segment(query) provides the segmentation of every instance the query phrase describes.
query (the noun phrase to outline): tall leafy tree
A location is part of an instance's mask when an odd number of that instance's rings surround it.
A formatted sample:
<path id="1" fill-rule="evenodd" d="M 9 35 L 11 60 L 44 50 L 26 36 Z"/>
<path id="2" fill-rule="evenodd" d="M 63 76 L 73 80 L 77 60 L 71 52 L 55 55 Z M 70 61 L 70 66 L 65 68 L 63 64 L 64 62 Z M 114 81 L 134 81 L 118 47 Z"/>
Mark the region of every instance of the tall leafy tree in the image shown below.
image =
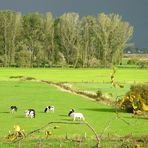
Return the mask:
<path id="1" fill-rule="evenodd" d="M 81 32 L 82 38 L 81 42 L 82 48 L 81 53 L 83 65 L 83 67 L 87 67 L 89 66 L 89 62 L 92 58 L 96 58 L 96 38 L 95 29 L 97 26 L 97 22 L 95 17 L 91 16 L 85 16 L 87 17 L 83 17 L 81 21 Z"/>
<path id="2" fill-rule="evenodd" d="M 55 35 L 54 26 L 54 20 L 53 16 L 51 12 L 49 12 L 47 13 L 46 14 L 45 22 L 44 27 L 45 25 L 44 30 L 44 36 L 45 34 L 44 39 L 44 51 L 46 59 L 49 64 L 53 64 L 55 60 L 55 48 L 54 33 Z"/>
<path id="3" fill-rule="evenodd" d="M 126 46 L 128 41 L 132 35 L 133 31 L 133 27 L 127 22 L 124 22 L 122 21 L 120 16 L 115 14 L 111 14 L 107 15 L 103 13 L 102 13 L 98 15 L 98 27 L 96 31 L 97 36 L 98 40 L 99 49 L 100 57 L 101 60 L 103 65 L 107 66 L 108 63 L 112 63 L 115 64 L 119 63 L 122 57 L 122 55 L 123 51 Z"/>
<path id="4" fill-rule="evenodd" d="M 15 51 L 16 39 L 20 32 L 21 20 L 21 14 L 17 12 L 11 11 L 1 11 L 0 14 L 0 20 L 1 24 L 0 25 L 1 31 L 0 33 L 2 46 L 4 50 L 2 53 L 3 55 L 4 61 L 4 65 L 6 66 L 10 66 L 8 65 L 14 64 L 15 55 Z"/>
<path id="5" fill-rule="evenodd" d="M 31 13 L 27 14 L 27 15 L 23 17 L 23 38 L 25 43 L 28 47 L 28 49 L 31 53 L 32 56 L 31 61 L 32 65 L 33 63 L 34 65 L 37 60 L 36 56 L 39 50 L 42 50 L 43 46 L 44 33 L 43 32 L 44 23 L 44 19 L 42 15 L 39 13 Z"/>
<path id="6" fill-rule="evenodd" d="M 78 49 L 78 45 L 77 42 L 78 44 L 79 30 L 79 15 L 76 13 L 67 13 L 63 14 L 60 18 L 60 36 L 61 48 L 63 51 L 64 57 L 66 58 L 66 62 L 69 64 L 73 64 L 75 63 L 75 59 L 77 56 Z"/>

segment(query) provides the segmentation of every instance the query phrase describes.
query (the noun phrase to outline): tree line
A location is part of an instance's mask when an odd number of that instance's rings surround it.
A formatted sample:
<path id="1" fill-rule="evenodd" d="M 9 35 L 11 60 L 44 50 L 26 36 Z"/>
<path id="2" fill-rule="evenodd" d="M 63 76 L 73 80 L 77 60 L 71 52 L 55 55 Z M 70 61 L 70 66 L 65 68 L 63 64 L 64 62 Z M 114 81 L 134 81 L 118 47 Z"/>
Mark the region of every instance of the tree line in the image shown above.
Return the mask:
<path id="1" fill-rule="evenodd" d="M 133 28 L 127 21 L 122 21 L 122 17 L 117 14 L 109 14 L 101 13 L 96 16 L 88 16 L 80 17 L 78 13 L 65 13 L 58 17 L 53 17 L 52 13 L 48 12 L 45 14 L 34 12 L 23 15 L 19 12 L 6 10 L 4 11 L 0 11 L 0 66 L 7 67 L 11 66 L 18 67 L 52 67 L 56 66 L 65 67 L 67 66 L 72 67 L 107 67 L 113 64 L 118 64 L 121 62 L 123 51 L 127 46 L 128 42 L 131 38 L 133 33 Z"/>

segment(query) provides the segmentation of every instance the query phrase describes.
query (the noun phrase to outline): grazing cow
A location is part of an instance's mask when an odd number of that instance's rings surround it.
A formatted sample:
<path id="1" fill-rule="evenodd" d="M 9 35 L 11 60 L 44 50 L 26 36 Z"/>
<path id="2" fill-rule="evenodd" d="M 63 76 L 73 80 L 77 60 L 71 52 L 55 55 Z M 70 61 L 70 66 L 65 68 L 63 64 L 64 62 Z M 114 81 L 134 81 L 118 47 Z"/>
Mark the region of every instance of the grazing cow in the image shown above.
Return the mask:
<path id="1" fill-rule="evenodd" d="M 16 112 L 17 111 L 17 107 L 15 106 L 11 106 L 10 109 L 12 113 Z"/>
<path id="2" fill-rule="evenodd" d="M 35 114 L 36 116 L 35 111 L 34 109 L 29 109 L 25 111 L 25 115 L 26 117 L 35 118 Z"/>
<path id="3" fill-rule="evenodd" d="M 72 108 L 68 114 L 68 116 L 72 117 L 75 122 L 76 119 L 81 120 L 85 120 L 84 115 L 81 113 L 74 112 L 76 111 L 73 109 Z"/>
<path id="4" fill-rule="evenodd" d="M 72 115 L 70 114 L 76 111 L 73 109 L 71 109 L 68 114 L 68 116 Z"/>
<path id="5" fill-rule="evenodd" d="M 44 111 L 45 113 L 50 112 L 54 112 L 55 108 L 54 106 L 47 106 Z"/>

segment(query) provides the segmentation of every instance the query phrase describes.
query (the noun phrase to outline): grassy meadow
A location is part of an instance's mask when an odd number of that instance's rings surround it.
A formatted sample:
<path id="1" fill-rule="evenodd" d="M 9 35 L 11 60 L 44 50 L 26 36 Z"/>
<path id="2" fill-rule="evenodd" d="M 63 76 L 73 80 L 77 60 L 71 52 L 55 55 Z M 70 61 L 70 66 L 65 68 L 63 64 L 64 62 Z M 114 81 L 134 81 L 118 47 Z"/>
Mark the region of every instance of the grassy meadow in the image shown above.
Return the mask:
<path id="1" fill-rule="evenodd" d="M 116 89 L 109 84 L 112 71 L 111 69 L 34 69 L 0 68 L 0 100 L 1 104 L 0 119 L 3 122 L 0 122 L 0 130 L 1 144 L 5 141 L 4 137 L 8 135 L 9 131 L 13 131 L 13 125 L 19 125 L 27 133 L 43 126 L 52 121 L 72 121 L 71 118 L 67 116 L 68 112 L 71 108 L 75 108 L 77 112 L 82 112 L 85 116 L 86 120 L 95 128 L 96 132 L 100 135 L 111 120 L 111 125 L 104 134 L 105 137 L 108 133 L 111 135 L 125 136 L 126 135 L 131 134 L 135 136 L 148 135 L 148 129 L 147 118 L 135 117 L 131 114 L 122 112 L 119 114 L 121 118 L 116 119 L 115 109 L 84 97 L 62 91 L 54 86 L 49 85 L 45 83 L 30 81 L 26 81 L 15 79 L 10 79 L 9 76 L 30 76 L 42 80 L 47 80 L 55 82 L 67 82 L 72 83 L 74 87 L 84 90 L 94 91 L 100 88 L 107 92 L 112 92 L 117 94 Z M 70 136 L 75 136 L 79 135 L 84 136 L 85 132 L 89 138 L 94 138 L 92 131 L 83 125 L 67 125 L 60 124 L 56 125 L 52 125 L 38 133 L 34 134 L 35 138 L 45 138 L 45 130 L 50 130 L 53 137 L 64 136 L 67 134 Z M 135 83 L 144 82 L 148 82 L 148 69 L 118 69 L 116 75 L 117 80 L 125 84 L 126 86 L 124 90 L 119 89 L 118 93 L 122 94 L 128 90 L 130 84 Z M 36 111 L 36 119 L 31 119 L 25 118 L 24 111 L 29 108 L 34 108 Z M 55 113 L 49 113 L 47 114 L 43 113 L 44 109 L 48 105 L 55 105 Z M 10 105 L 14 105 L 18 106 L 18 111 L 15 113 L 10 113 Z M 58 126 L 60 127 L 54 130 L 54 126 Z"/>
<path id="2" fill-rule="evenodd" d="M 112 73 L 112 69 L 87 69 L 76 69 L 68 68 L 62 69 L 50 68 L 52 69 L 44 68 L 4 68 L 0 68 L 0 79 L 1 81 L 4 80 L 10 81 L 9 77 L 12 76 L 30 76 L 39 79 L 47 80 L 55 82 L 110 82 L 110 77 Z M 123 69 L 122 68 L 117 70 L 116 75 L 117 80 L 123 83 L 126 82 L 126 83 L 143 82 L 148 82 L 148 76 L 147 78 L 148 73 L 148 69 L 129 69 L 131 68 Z"/>

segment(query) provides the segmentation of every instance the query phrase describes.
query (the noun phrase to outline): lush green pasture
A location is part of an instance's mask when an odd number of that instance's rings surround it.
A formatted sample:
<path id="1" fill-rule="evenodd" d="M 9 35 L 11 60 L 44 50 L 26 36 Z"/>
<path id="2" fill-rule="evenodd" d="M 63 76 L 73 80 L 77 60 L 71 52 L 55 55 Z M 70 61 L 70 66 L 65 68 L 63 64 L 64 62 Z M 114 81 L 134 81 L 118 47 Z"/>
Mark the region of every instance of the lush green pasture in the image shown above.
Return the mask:
<path id="1" fill-rule="evenodd" d="M 56 69 L 38 68 L 29 69 L 27 68 L 0 68 L 0 80 L 10 80 L 9 77 L 12 76 L 21 76 L 19 75 L 27 76 L 31 76 L 36 78 L 39 79 L 47 80 L 57 82 L 110 82 L 110 77 L 112 73 L 112 69 Z M 125 83 L 142 82 L 148 82 L 148 69 L 132 69 L 126 68 L 128 69 L 117 69 L 116 75 L 116 79 L 121 82 Z"/>
<path id="2" fill-rule="evenodd" d="M 2 141 L 4 141 L 3 138 L 7 135 L 9 131 L 13 131 L 13 126 L 17 124 L 21 126 L 21 127 L 27 133 L 33 130 L 41 127 L 51 121 L 72 121 L 72 119 L 67 116 L 68 112 L 71 108 L 75 108 L 77 111 L 82 112 L 85 116 L 86 120 L 93 126 L 99 135 L 100 135 L 108 124 L 111 123 L 109 128 L 105 133 L 106 136 L 109 132 L 112 135 L 116 135 L 123 136 L 128 134 L 139 135 L 147 135 L 148 129 L 147 119 L 138 117 L 134 118 L 133 119 L 132 114 L 124 113 L 120 113 L 121 118 L 115 119 L 116 115 L 114 109 L 108 106 L 106 106 L 77 95 L 64 92 L 56 88 L 45 83 L 28 81 L 23 81 L 16 79 L 10 79 L 9 76 L 30 76 L 34 77 L 38 79 L 47 80 L 57 82 L 72 82 L 73 86 L 83 90 L 96 91 L 97 89 L 101 89 L 105 92 L 116 94 L 124 93 L 128 89 L 130 84 L 134 82 L 148 82 L 148 70 L 132 69 L 118 69 L 116 75 L 117 80 L 125 84 L 125 89 L 121 89 L 119 91 L 112 87 L 110 83 L 110 76 L 113 70 L 109 69 L 28 69 L 4 68 L 0 68 L 0 101 L 1 105 L 0 116 L 0 120 L 3 122 L 0 122 L 0 136 Z M 59 128 L 55 129 L 53 127 L 57 125 L 50 125 L 47 129 L 43 130 L 39 133 L 33 134 L 35 138 L 45 138 L 45 130 L 49 130 L 53 132 L 53 137 L 61 136 L 65 136 L 67 132 L 68 136 L 75 136 L 79 135 L 82 136 L 86 133 L 88 137 L 94 137 L 92 132 L 88 128 L 83 125 L 66 125 L 58 124 Z M 37 114 L 35 119 L 31 119 L 25 118 L 24 111 L 29 108 L 33 108 L 36 110 Z M 49 113 L 47 114 L 43 113 L 44 109 L 48 105 L 55 105 L 55 113 Z M 14 114 L 10 113 L 10 105 L 14 105 L 18 106 L 18 112 Z"/>
<path id="3" fill-rule="evenodd" d="M 96 92 L 97 90 L 101 90 L 104 93 L 108 93 L 113 95 L 113 97 L 124 95 L 129 89 L 131 84 L 135 83 L 139 83 L 148 82 L 148 69 L 133 69 L 126 68 L 128 69 L 122 69 L 118 68 L 115 75 L 115 80 L 120 82 L 124 84 L 124 88 L 115 88 L 111 85 L 110 80 L 111 82 L 110 77 L 112 73 L 112 69 L 54 69 L 40 68 L 36 69 L 20 68 L 1 68 L 0 71 L 0 80 L 4 80 L 11 81 L 16 79 L 9 79 L 10 76 L 29 76 L 34 77 L 38 79 L 47 80 L 55 82 L 67 82 L 72 83 L 74 88 L 78 88 L 78 89 Z"/>
<path id="4" fill-rule="evenodd" d="M 0 116 L 1 123 L 0 124 L 0 137 L 6 136 L 9 130 L 12 130 L 14 125 L 18 124 L 27 132 L 31 131 L 40 127 L 51 121 L 71 121 L 71 118 L 67 117 L 68 112 L 71 108 L 75 108 L 77 111 L 82 112 L 85 116 L 86 120 L 94 127 L 100 135 L 106 125 L 112 118 L 116 116 L 113 109 L 109 107 L 76 95 L 65 92 L 58 91 L 58 89 L 48 85 L 35 82 L 23 82 L 25 81 L 7 82 L 1 81 L 0 84 L 1 107 Z M 140 135 L 148 133 L 148 129 L 147 120 L 143 118 L 143 119 L 132 118 L 131 114 L 124 113 L 120 113 L 123 119 L 130 123 L 130 125 L 128 125 L 120 119 L 117 119 L 112 122 L 111 128 L 108 129 L 107 133 L 113 134 L 124 135 L 131 133 L 135 135 Z M 71 134 L 81 134 L 88 133 L 89 135 L 93 135 L 90 130 L 85 127 L 81 125 L 60 125 L 59 129 L 53 130 L 52 126 L 48 129 L 51 129 L 55 135 L 65 135 L 66 133 Z M 35 119 L 29 119 L 24 117 L 24 111 L 29 108 L 33 108 L 37 111 L 37 115 Z M 51 104 L 55 106 L 55 113 L 50 113 L 46 114 L 42 112 L 46 106 Z M 9 106 L 14 105 L 18 106 L 18 112 L 13 114 L 9 112 Z"/>

